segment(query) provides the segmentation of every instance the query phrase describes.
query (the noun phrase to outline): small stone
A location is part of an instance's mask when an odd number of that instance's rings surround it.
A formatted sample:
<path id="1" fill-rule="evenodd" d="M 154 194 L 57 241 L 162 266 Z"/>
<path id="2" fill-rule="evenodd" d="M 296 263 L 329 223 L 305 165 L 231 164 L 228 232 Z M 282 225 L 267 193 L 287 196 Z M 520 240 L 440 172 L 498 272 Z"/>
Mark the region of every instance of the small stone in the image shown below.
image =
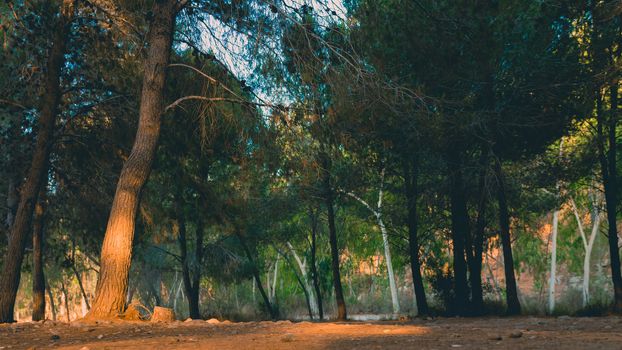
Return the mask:
<path id="1" fill-rule="evenodd" d="M 558 316 L 557 319 L 560 320 L 567 320 L 571 319 L 571 317 L 567 315 L 561 315 L 563 316 Z"/>
<path id="2" fill-rule="evenodd" d="M 104 336 L 103 334 L 99 334 L 97 337 L 97 339 L 101 340 Z"/>
<path id="3" fill-rule="evenodd" d="M 290 333 L 286 333 L 281 339 L 281 341 L 286 342 L 290 342 L 294 341 L 294 335 Z"/>
<path id="4" fill-rule="evenodd" d="M 189 317 L 190 318 L 188 318 L 183 322 L 188 323 L 193 321 L 193 319 Z"/>
<path id="5" fill-rule="evenodd" d="M 454 348 L 458 348 L 463 346 L 460 344 L 452 344 L 451 347 Z"/>
<path id="6" fill-rule="evenodd" d="M 519 331 L 514 331 L 516 332 L 512 332 L 509 336 L 511 338 L 519 338 L 523 336 L 523 332 Z"/>
<path id="7" fill-rule="evenodd" d="M 612 329 L 612 326 L 610 325 L 605 325 L 604 328 L 605 329 L 610 330 L 608 329 Z"/>
<path id="8" fill-rule="evenodd" d="M 220 322 L 219 320 L 215 318 L 212 318 L 206 321 L 206 322 L 210 324 L 219 324 Z"/>
<path id="9" fill-rule="evenodd" d="M 224 324 L 232 324 L 232 322 L 228 320 L 225 320 L 220 323 Z"/>
<path id="10" fill-rule="evenodd" d="M 493 336 L 489 336 L 488 339 L 494 341 L 498 341 L 502 340 L 502 337 L 499 335 L 491 335 Z"/>
<path id="11" fill-rule="evenodd" d="M 84 347 L 80 348 L 80 350 L 90 350 L 90 348 L 86 346 L 82 346 Z"/>
<path id="12" fill-rule="evenodd" d="M 60 338 L 60 336 L 56 334 L 54 334 L 49 338 L 52 340 L 59 340 Z"/>
<path id="13" fill-rule="evenodd" d="M 386 333 L 390 333 L 390 330 L 389 329 L 385 329 L 384 328 L 383 333 L 388 334 Z"/>

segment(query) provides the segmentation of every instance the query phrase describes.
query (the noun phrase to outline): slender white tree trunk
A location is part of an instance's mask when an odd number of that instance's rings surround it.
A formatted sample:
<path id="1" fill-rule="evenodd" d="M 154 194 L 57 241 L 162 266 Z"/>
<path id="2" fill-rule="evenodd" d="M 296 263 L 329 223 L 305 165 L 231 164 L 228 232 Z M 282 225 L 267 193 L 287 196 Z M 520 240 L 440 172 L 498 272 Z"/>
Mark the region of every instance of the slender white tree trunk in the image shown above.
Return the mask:
<path id="1" fill-rule="evenodd" d="M 302 261 L 291 243 L 287 241 L 287 246 L 294 258 L 301 272 L 303 283 L 308 293 L 309 297 L 309 301 L 310 307 L 314 316 L 319 316 L 319 309 L 316 298 L 314 289 L 313 289 L 306 267 L 306 259 Z"/>
<path id="2" fill-rule="evenodd" d="M 274 277 L 272 283 L 271 298 L 272 300 L 270 301 L 274 301 L 276 296 L 276 289 L 278 273 L 279 258 L 281 257 L 277 256 L 274 267 Z"/>
<path id="3" fill-rule="evenodd" d="M 589 238 L 586 236 L 583 223 L 580 216 L 578 209 L 575 202 L 571 196 L 570 201 L 575 218 L 577 222 L 578 229 L 582 240 L 585 251 L 583 265 L 583 274 L 582 295 L 583 307 L 586 307 L 590 301 L 589 286 L 590 282 L 591 262 L 591 255 L 595 241 L 597 235 L 600 227 L 601 217 L 599 210 L 599 204 L 596 198 L 593 202 L 592 215 L 591 214 L 592 222 L 592 227 Z"/>
<path id="4" fill-rule="evenodd" d="M 393 269 L 390 248 L 389 239 L 387 230 L 382 218 L 383 192 L 384 186 L 385 168 L 383 167 L 381 174 L 381 179 L 379 189 L 378 200 L 376 209 L 372 208 L 366 201 L 351 192 L 345 193 L 349 196 L 357 200 L 372 212 L 376 218 L 377 223 L 380 228 L 383 240 L 383 245 L 388 277 L 393 309 L 393 314 L 400 314 L 400 309 L 397 286 L 396 286 L 394 270 Z"/>

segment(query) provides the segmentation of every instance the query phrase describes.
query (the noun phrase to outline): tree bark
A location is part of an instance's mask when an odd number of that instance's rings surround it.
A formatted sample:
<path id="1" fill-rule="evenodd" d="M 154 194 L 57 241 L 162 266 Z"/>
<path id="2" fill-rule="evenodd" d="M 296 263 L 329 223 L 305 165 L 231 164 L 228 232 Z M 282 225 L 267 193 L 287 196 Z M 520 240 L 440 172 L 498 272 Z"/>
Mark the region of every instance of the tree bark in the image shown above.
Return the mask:
<path id="1" fill-rule="evenodd" d="M 405 193 L 407 201 L 408 213 L 409 254 L 411 270 L 412 274 L 414 291 L 417 305 L 417 310 L 419 315 L 425 315 L 429 314 L 429 309 L 423 283 L 423 278 L 421 273 L 420 252 L 420 246 L 418 238 L 418 226 L 417 197 L 418 189 L 417 184 L 418 170 L 416 162 L 414 158 L 406 162 L 404 169 Z"/>
<path id="2" fill-rule="evenodd" d="M 40 321 L 45 319 L 45 311 L 46 307 L 45 298 L 45 280 L 43 264 L 43 257 L 44 213 L 45 211 L 43 194 L 40 194 L 35 210 L 33 222 L 33 305 L 32 321 Z"/>
<path id="3" fill-rule="evenodd" d="M 117 317 L 124 312 L 132 254 L 132 247 L 134 235 L 136 214 L 141 192 L 150 172 L 160 132 L 163 95 L 169 61 L 178 2 L 174 0 L 156 0 L 153 5 L 152 11 L 153 15 L 147 40 L 148 48 L 145 60 L 138 128 L 132 150 L 121 172 L 113 201 L 101 252 L 99 277 L 96 290 L 96 296 L 87 318 L 102 318 Z"/>
<path id="4" fill-rule="evenodd" d="M 454 272 L 455 294 L 455 310 L 458 315 L 462 315 L 466 314 L 468 307 L 468 295 L 467 272 L 465 257 L 465 248 L 466 236 L 469 231 L 469 220 L 466 199 L 464 193 L 464 189 L 462 175 L 462 164 L 460 160 L 460 156 L 454 151 L 450 151 L 450 180 L 451 221 L 453 248 Z"/>
<path id="5" fill-rule="evenodd" d="M 328 155 L 324 154 L 321 156 L 322 160 L 323 186 L 324 198 L 327 212 L 329 233 L 329 240 L 331 252 L 331 263 L 333 278 L 333 283 L 338 312 L 337 317 L 337 321 L 345 321 L 347 318 L 347 311 L 340 276 L 340 263 L 335 220 L 333 191 L 331 187 L 330 174 Z"/>
<path id="6" fill-rule="evenodd" d="M 518 296 L 516 282 L 511 244 L 509 217 L 506 196 L 504 179 L 500 160 L 497 158 L 495 162 L 495 172 L 497 177 L 498 185 L 497 191 L 499 210 L 499 220 L 501 241 L 504 261 L 504 268 L 506 284 L 506 292 L 507 314 L 512 315 L 520 314 L 521 308 Z"/>
<path id="7" fill-rule="evenodd" d="M 0 323 L 14 321 L 13 314 L 16 295 L 19 286 L 21 267 L 24 255 L 24 250 L 34 211 L 42 185 L 45 181 L 47 174 L 50 150 L 53 143 L 53 134 L 61 96 L 60 76 L 63 65 L 69 26 L 73 12 L 73 0 L 64 0 L 59 10 L 60 15 L 58 20 L 57 27 L 53 34 L 52 43 L 47 62 L 47 72 L 44 83 L 46 93 L 42 98 L 38 124 L 37 138 L 32 157 L 30 168 L 20 194 L 20 199 L 14 219 L 7 251 L 0 279 Z"/>
<path id="8" fill-rule="evenodd" d="M 310 259 L 311 269 L 311 273 L 317 301 L 319 317 L 322 321 L 324 317 L 322 301 L 322 296 L 319 281 L 319 275 L 317 269 L 316 261 L 317 245 L 317 238 L 318 218 L 316 212 L 312 209 L 310 209 L 311 229 Z"/>

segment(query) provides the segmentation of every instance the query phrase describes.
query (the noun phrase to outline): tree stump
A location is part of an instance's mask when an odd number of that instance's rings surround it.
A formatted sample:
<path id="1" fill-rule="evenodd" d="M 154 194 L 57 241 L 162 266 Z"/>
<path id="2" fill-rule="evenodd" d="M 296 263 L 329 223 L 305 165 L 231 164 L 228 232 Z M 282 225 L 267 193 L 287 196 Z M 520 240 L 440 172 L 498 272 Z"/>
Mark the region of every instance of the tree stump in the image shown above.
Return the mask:
<path id="1" fill-rule="evenodd" d="M 153 314 L 151 318 L 151 322 L 171 322 L 175 321 L 175 317 L 174 312 L 172 309 L 163 307 L 156 306 L 154 309 Z"/>

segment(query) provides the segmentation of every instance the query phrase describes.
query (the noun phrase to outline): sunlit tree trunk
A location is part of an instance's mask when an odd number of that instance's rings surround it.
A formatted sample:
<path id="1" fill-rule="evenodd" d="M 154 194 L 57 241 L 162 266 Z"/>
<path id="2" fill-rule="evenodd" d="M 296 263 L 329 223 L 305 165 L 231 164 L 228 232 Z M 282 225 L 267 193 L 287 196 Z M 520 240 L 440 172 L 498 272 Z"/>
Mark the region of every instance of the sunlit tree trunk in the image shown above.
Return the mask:
<path id="1" fill-rule="evenodd" d="M 97 318 L 116 317 L 124 311 L 132 253 L 136 214 L 141 192 L 150 172 L 160 132 L 163 95 L 167 68 L 169 61 L 177 8 L 177 0 L 158 0 L 153 3 L 151 23 L 147 40 L 148 46 L 145 60 L 139 117 L 138 129 L 132 150 L 122 169 L 113 201 L 101 252 L 99 277 L 96 290 L 96 296 L 87 318 Z"/>
<path id="2" fill-rule="evenodd" d="M 505 181 L 504 179 L 500 160 L 496 158 L 495 165 L 495 171 L 498 183 L 497 192 L 499 208 L 499 222 L 503 256 L 506 287 L 507 314 L 512 315 L 520 314 L 521 310 L 516 283 L 514 268 L 514 262 L 512 253 L 510 229 L 509 215 L 506 196 Z"/>
<path id="3" fill-rule="evenodd" d="M 16 296 L 20 280 L 20 275 L 26 241 L 30 230 L 34 211 L 40 191 L 47 175 L 49 155 L 53 141 L 53 134 L 61 96 L 60 78 L 61 70 L 64 64 L 64 57 L 70 21 L 73 14 L 73 0 L 64 0 L 59 11 L 58 21 L 52 39 L 52 45 L 49 52 L 46 72 L 44 82 L 44 89 L 38 121 L 37 137 L 29 170 L 25 181 L 21 188 L 19 202 L 12 227 L 6 255 L 0 278 L 0 322 L 12 322 Z"/>
<path id="4" fill-rule="evenodd" d="M 44 222 L 44 213 L 45 211 L 43 194 L 40 194 L 35 210 L 33 221 L 33 290 L 33 307 L 32 320 L 36 321 L 45 320 L 45 315 L 46 304 L 45 299 L 45 282 L 43 258 Z"/>

